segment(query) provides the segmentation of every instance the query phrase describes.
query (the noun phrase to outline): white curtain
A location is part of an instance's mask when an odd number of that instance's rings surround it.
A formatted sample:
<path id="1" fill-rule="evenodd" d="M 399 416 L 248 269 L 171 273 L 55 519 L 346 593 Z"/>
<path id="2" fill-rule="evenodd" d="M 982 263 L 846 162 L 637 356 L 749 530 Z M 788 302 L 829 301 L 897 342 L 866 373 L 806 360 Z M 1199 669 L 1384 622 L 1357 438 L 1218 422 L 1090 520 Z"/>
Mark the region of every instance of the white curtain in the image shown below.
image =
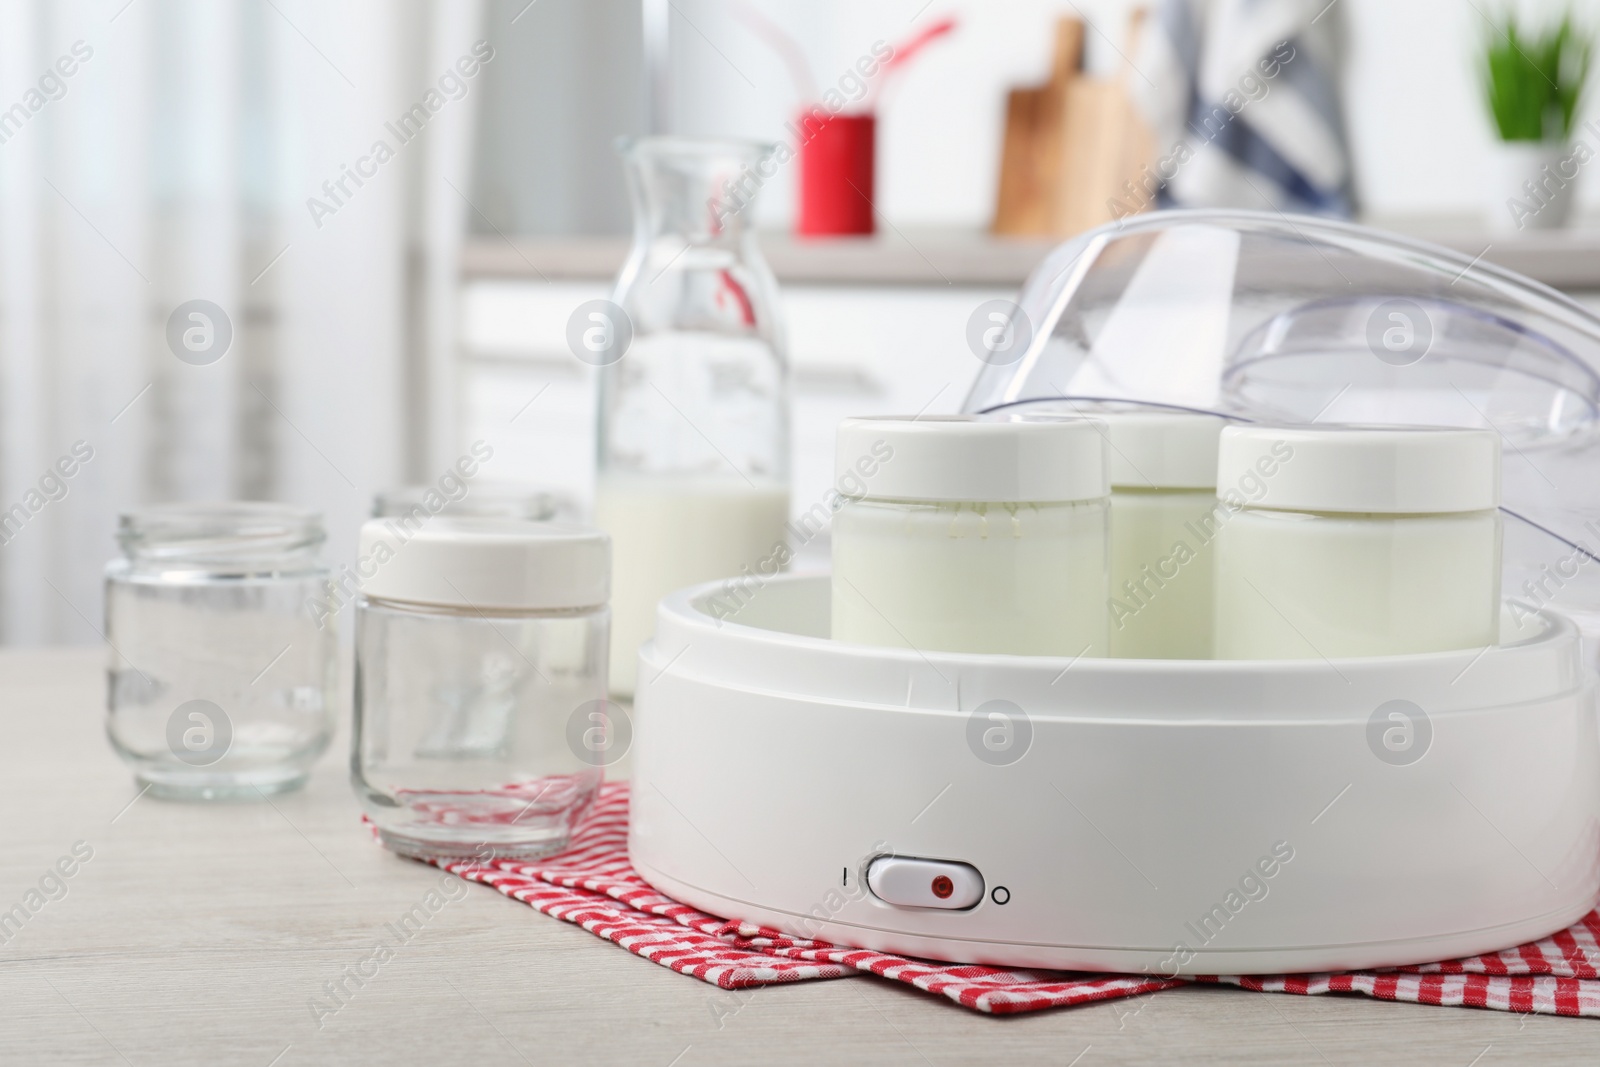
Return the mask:
<path id="1" fill-rule="evenodd" d="M 401 480 L 430 479 L 454 456 L 451 327 L 457 249 L 469 215 L 470 157 L 486 30 L 473 0 L 4 0 L 0 15 L 0 639 L 12 644 L 98 642 L 101 570 L 113 553 L 117 514 L 138 503 L 164 500 L 277 499 L 319 509 L 328 519 L 330 561 L 353 559 L 354 535 L 376 489 Z M 167 344 L 167 318 L 187 300 L 209 300 L 225 312 L 234 336 L 226 356 L 206 366 L 180 361 Z M 391 125 L 419 103 L 427 116 L 422 132 L 403 141 Z M 370 162 L 377 141 L 387 142 L 393 158 Z M 345 169 L 376 172 L 355 182 Z M 336 210 L 312 212 L 311 197 Z"/>

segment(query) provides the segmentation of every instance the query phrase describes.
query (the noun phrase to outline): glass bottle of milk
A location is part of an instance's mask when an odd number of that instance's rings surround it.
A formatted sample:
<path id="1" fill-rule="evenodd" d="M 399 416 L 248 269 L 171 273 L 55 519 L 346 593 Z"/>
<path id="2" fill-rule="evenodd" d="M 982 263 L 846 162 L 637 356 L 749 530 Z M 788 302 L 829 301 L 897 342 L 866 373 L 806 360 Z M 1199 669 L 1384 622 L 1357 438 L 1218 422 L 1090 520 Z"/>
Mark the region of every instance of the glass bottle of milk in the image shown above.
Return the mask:
<path id="1" fill-rule="evenodd" d="M 611 690 L 624 696 L 635 692 L 638 647 L 653 635 L 656 604 L 667 593 L 701 582 L 772 571 L 788 561 L 789 407 L 784 337 L 774 280 L 754 241 L 752 200 L 774 163 L 772 146 L 751 142 L 653 136 L 621 143 L 636 220 L 633 247 L 616 283 L 613 300 L 625 314 L 623 329 L 632 331 L 618 359 L 601 362 L 595 519 L 613 542 Z"/>

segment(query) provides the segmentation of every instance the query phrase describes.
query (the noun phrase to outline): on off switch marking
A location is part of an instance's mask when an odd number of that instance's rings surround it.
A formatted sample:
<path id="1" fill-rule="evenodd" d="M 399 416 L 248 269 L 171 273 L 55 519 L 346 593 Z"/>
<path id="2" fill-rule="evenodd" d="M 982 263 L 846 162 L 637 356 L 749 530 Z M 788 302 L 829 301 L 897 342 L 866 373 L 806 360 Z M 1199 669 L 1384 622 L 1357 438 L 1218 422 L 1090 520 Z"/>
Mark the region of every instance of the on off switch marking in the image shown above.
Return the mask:
<path id="1" fill-rule="evenodd" d="M 932 879 L 930 888 L 934 896 L 942 900 L 947 899 L 951 896 L 954 887 L 951 878 L 941 874 Z"/>

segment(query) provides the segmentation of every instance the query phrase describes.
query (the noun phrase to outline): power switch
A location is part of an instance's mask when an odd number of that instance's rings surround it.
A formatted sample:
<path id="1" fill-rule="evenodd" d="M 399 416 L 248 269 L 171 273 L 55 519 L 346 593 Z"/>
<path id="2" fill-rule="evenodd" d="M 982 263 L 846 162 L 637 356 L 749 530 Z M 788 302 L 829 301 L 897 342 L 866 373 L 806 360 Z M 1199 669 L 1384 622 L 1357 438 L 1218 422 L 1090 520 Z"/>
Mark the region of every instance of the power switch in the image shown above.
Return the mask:
<path id="1" fill-rule="evenodd" d="M 982 899 L 984 888 L 983 878 L 976 868 L 964 863 L 903 857 L 879 857 L 867 867 L 867 883 L 874 895 L 885 902 L 895 906 L 960 910 L 972 907 Z"/>

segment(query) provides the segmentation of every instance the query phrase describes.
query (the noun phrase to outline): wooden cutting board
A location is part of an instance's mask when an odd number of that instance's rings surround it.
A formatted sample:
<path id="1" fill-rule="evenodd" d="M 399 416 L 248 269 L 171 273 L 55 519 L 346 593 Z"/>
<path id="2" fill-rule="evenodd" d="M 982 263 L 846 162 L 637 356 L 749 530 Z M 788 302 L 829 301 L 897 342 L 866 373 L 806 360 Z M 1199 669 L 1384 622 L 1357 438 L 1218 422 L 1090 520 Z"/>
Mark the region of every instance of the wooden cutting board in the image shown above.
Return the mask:
<path id="1" fill-rule="evenodd" d="M 1093 78 L 1082 73 L 1085 26 L 1081 19 L 1068 17 L 1058 21 L 1051 75 L 1043 85 L 1014 89 L 1009 92 L 993 231 L 1004 236 L 1067 236 L 1112 220 L 1114 199 L 1126 205 L 1118 214 L 1134 204 L 1123 183 L 1141 178 L 1143 169 L 1154 161 L 1154 137 L 1134 108 L 1123 78 Z M 1130 18 L 1130 50 L 1142 23 L 1143 11 L 1136 11 Z"/>

